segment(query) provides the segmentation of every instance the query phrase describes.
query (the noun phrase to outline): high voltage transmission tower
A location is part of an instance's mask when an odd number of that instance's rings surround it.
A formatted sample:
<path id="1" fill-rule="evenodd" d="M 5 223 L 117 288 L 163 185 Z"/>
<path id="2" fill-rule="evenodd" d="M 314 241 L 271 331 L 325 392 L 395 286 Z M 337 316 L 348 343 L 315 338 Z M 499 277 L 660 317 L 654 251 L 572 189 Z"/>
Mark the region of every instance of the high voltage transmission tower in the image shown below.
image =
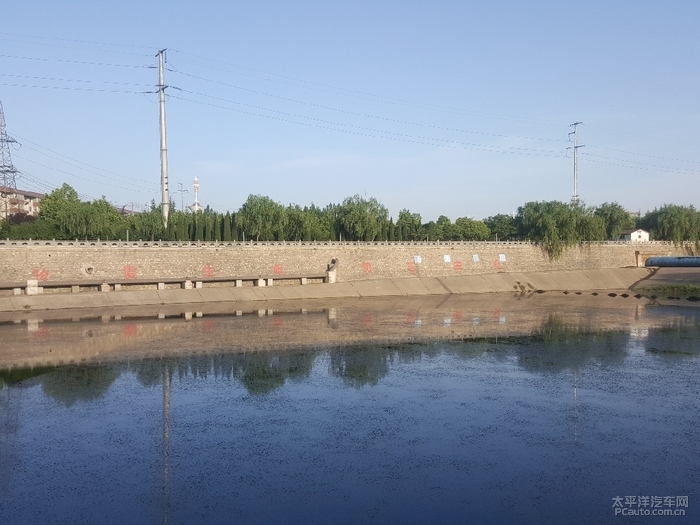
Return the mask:
<path id="1" fill-rule="evenodd" d="M 10 144 L 18 142 L 7 134 L 2 104 L 0 101 L 0 196 L 3 202 L 3 216 L 6 220 L 11 214 L 16 212 L 17 196 L 16 179 L 19 171 L 13 166 L 10 153 Z"/>
<path id="2" fill-rule="evenodd" d="M 566 149 L 573 149 L 574 168 L 574 191 L 572 201 L 575 205 L 579 203 L 578 185 L 578 149 L 585 146 L 578 144 L 578 126 L 584 123 L 581 122 L 576 122 L 570 125 L 575 130 L 567 135 L 571 141 L 571 136 L 574 135 L 574 146 Z"/>

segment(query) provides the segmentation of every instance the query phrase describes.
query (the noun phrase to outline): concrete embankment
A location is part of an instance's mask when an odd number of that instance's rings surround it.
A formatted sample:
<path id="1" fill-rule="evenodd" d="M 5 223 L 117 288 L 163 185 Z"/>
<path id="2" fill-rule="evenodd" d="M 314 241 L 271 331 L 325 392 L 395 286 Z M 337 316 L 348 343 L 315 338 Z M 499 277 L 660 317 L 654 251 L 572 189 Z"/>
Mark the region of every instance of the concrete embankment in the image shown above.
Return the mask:
<path id="1" fill-rule="evenodd" d="M 644 268 L 610 268 L 532 272 L 518 272 L 436 277 L 391 278 L 371 280 L 351 281 L 328 284 L 262 287 L 218 287 L 184 290 L 174 289 L 107 292 L 86 292 L 74 294 L 45 294 L 33 296 L 13 296 L 0 298 L 0 312 L 36 311 L 91 308 L 107 308 L 131 306 L 180 304 L 196 305 L 217 302 L 240 302 L 285 300 L 444 295 L 510 292 L 521 294 L 528 294 L 540 291 L 616 291 L 626 290 L 639 281 L 649 276 L 651 270 Z"/>

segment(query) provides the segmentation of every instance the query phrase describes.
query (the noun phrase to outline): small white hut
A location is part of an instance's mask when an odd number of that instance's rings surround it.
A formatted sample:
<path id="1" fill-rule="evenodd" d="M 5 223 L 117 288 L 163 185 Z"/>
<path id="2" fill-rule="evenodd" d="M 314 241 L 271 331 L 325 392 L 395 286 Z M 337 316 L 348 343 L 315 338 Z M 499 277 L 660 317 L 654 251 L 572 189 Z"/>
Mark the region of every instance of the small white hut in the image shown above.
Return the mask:
<path id="1" fill-rule="evenodd" d="M 624 230 L 620 235 L 618 240 L 622 241 L 635 242 L 649 242 L 649 232 L 642 229 L 630 229 L 628 230 Z"/>

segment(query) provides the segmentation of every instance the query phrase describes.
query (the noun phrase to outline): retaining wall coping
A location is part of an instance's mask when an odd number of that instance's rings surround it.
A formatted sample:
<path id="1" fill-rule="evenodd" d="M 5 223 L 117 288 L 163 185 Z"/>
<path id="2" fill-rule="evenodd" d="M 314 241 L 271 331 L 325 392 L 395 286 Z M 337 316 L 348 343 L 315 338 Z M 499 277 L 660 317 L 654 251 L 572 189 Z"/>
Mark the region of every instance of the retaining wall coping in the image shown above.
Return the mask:
<path id="1" fill-rule="evenodd" d="M 217 241 L 213 242 L 171 241 L 110 241 L 94 240 L 90 241 L 74 240 L 0 240 L 0 248 L 49 247 L 80 248 L 178 248 L 182 249 L 223 248 L 287 247 L 357 246 L 362 247 L 385 246 L 413 246 L 420 247 L 443 246 L 467 246 L 482 247 L 486 246 L 501 247 L 528 245 L 539 245 L 533 241 L 367 241 L 233 241 L 227 242 Z M 642 242 L 624 241 L 582 241 L 577 245 L 638 246 L 642 247 L 650 246 L 674 245 L 673 241 L 646 241 Z M 693 241 L 685 241 L 680 245 L 694 245 Z"/>

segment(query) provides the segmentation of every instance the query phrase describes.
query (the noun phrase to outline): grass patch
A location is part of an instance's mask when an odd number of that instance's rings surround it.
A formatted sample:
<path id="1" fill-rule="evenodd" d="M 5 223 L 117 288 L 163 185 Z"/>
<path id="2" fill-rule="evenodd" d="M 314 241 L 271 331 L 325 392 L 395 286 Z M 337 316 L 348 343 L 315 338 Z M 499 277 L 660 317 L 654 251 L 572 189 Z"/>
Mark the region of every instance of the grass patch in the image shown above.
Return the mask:
<path id="1" fill-rule="evenodd" d="M 668 284 L 645 287 L 639 290 L 641 292 L 645 295 L 654 294 L 660 296 L 668 296 L 683 297 L 683 298 L 700 296 L 700 285 L 683 283 L 676 284 Z"/>

